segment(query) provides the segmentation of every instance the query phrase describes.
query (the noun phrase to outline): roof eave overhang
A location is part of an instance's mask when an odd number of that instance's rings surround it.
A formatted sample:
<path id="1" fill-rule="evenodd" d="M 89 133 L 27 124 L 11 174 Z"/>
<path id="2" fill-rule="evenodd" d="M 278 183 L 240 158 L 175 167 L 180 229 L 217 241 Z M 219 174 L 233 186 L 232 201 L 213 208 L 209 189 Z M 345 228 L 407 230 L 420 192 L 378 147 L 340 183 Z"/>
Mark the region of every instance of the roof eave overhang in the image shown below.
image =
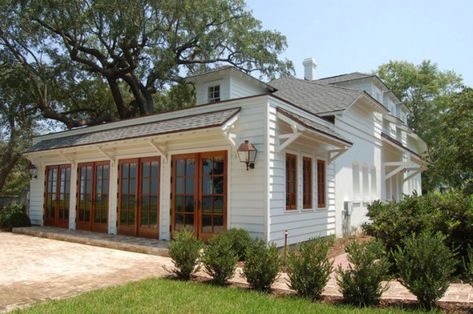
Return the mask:
<path id="1" fill-rule="evenodd" d="M 304 122 L 289 116 L 280 111 L 277 111 L 277 118 L 282 121 L 290 125 L 295 127 L 303 132 L 315 133 L 323 138 L 327 139 L 331 144 L 335 143 L 339 148 L 347 149 L 351 147 L 353 143 L 337 137 L 327 133 L 321 130 L 316 129 L 304 123 Z"/>
<path id="2" fill-rule="evenodd" d="M 403 145 L 388 135 L 384 133 L 383 132 L 381 137 L 383 142 L 388 144 L 398 150 L 403 152 L 407 152 L 411 157 L 412 159 L 416 161 L 420 164 L 427 165 L 431 163 L 424 158 L 424 157 L 408 148 Z"/>
<path id="3" fill-rule="evenodd" d="M 29 159 L 34 156 L 44 153 L 49 152 L 56 152 L 60 154 L 64 151 L 71 150 L 76 150 L 85 147 L 99 146 L 106 145 L 112 143 L 120 143 L 118 142 L 126 143 L 137 139 L 141 139 L 145 141 L 153 139 L 160 136 L 167 136 L 173 134 L 186 134 L 190 132 L 203 131 L 203 130 L 208 131 L 213 129 L 221 131 L 225 136 L 229 136 L 231 129 L 238 119 L 241 109 L 239 108 L 236 112 L 227 119 L 221 123 L 219 123 L 202 127 L 191 128 L 184 130 L 179 130 L 167 132 L 162 132 L 154 134 L 149 134 L 145 135 L 105 141 L 101 141 L 79 145 L 76 145 L 46 149 L 28 152 L 24 152 L 22 155 Z"/>

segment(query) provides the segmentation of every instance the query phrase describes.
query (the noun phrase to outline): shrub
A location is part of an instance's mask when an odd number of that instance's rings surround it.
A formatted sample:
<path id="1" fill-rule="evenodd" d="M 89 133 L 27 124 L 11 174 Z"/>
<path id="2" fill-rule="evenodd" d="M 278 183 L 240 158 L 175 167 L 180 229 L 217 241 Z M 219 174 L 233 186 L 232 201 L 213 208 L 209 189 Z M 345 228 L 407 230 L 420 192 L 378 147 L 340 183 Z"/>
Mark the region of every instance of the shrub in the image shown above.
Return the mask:
<path id="1" fill-rule="evenodd" d="M 393 254 L 398 268 L 400 282 L 412 292 L 417 298 L 422 307 L 429 310 L 435 305 L 435 302 L 443 296 L 449 285 L 449 280 L 455 268 L 455 264 L 454 255 L 443 242 L 446 238 L 439 233 L 424 232 L 407 238 L 403 240 L 403 247 L 399 247 Z"/>
<path id="2" fill-rule="evenodd" d="M 243 269 L 243 274 L 252 288 L 257 290 L 266 291 L 270 290 L 272 282 L 273 284 L 279 271 L 279 256 L 277 248 L 273 243 L 267 246 L 265 242 L 261 240 L 255 240 L 246 252 L 246 260 Z"/>
<path id="3" fill-rule="evenodd" d="M 208 245 L 205 249 L 202 261 L 208 274 L 213 277 L 214 283 L 223 285 L 233 275 L 238 258 L 233 249 L 231 239 L 231 238 L 222 234 L 216 236 L 210 240 Z"/>
<path id="4" fill-rule="evenodd" d="M 348 254 L 349 267 L 346 271 L 339 265 L 336 271 L 339 290 L 342 294 L 345 302 L 357 306 L 368 306 L 377 304 L 382 294 L 388 287 L 382 285 L 382 281 L 387 280 L 390 265 L 385 256 L 385 252 L 382 244 L 377 241 L 371 241 L 363 243 L 354 242 L 347 246 L 346 251 Z"/>
<path id="5" fill-rule="evenodd" d="M 407 196 L 403 201 L 388 203 L 375 202 L 367 208 L 371 224 L 363 226 L 365 231 L 382 242 L 388 252 L 396 249 L 398 245 L 402 245 L 404 238 L 430 230 L 434 232 L 440 232 L 445 235 L 444 243 L 447 247 L 456 249 L 460 259 L 466 257 L 468 247 L 473 246 L 473 196 L 456 191 L 450 191 L 444 194 L 434 193 L 423 196 Z M 457 263 L 456 274 L 464 277 L 466 273 L 462 263 Z M 392 256 L 390 261 L 394 262 Z"/>
<path id="6" fill-rule="evenodd" d="M 236 228 L 232 228 L 222 235 L 229 238 L 231 242 L 232 248 L 237 255 L 239 261 L 244 261 L 246 256 L 246 252 L 252 243 L 252 239 L 247 231 L 243 229 Z"/>
<path id="7" fill-rule="evenodd" d="M 4 228 L 9 229 L 19 227 L 27 227 L 31 225 L 31 223 L 25 207 L 18 203 L 11 203 L 2 211 L 0 211 L 0 228 Z"/>
<path id="8" fill-rule="evenodd" d="M 174 272 L 178 277 L 182 279 L 189 280 L 193 272 L 197 271 L 197 266 L 199 262 L 200 254 L 202 247 L 202 242 L 196 238 L 194 234 L 189 231 L 185 230 L 177 233 L 171 242 L 169 246 L 169 254 L 175 266 Z"/>
<path id="9" fill-rule="evenodd" d="M 295 290 L 300 295 L 314 300 L 319 299 L 333 269 L 332 264 L 327 257 L 329 249 L 333 244 L 333 238 L 315 239 L 298 245 L 294 251 L 289 253 L 287 260 L 287 271 L 290 281 L 290 287 Z"/>

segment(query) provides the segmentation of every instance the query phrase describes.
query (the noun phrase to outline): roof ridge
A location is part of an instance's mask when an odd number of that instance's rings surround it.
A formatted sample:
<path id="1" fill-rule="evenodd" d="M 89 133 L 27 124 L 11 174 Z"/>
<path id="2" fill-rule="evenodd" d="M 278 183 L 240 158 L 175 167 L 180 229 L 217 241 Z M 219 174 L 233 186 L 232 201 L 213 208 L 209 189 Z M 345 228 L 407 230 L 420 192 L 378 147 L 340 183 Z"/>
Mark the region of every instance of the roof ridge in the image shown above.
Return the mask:
<path id="1" fill-rule="evenodd" d="M 334 78 L 346 76 L 355 74 L 359 74 L 368 76 L 372 76 L 370 74 L 357 71 L 353 72 L 347 73 L 331 76 L 325 77 L 318 79 L 317 79 L 314 81 L 323 80 L 332 79 Z"/>
<path id="2" fill-rule="evenodd" d="M 287 77 L 304 83 L 318 85 L 316 86 L 326 87 L 330 88 L 341 89 L 352 92 L 355 92 L 360 95 L 361 91 L 354 89 L 349 88 L 336 85 L 329 84 L 325 84 L 318 82 L 316 81 L 318 80 L 307 80 L 294 77 Z"/>

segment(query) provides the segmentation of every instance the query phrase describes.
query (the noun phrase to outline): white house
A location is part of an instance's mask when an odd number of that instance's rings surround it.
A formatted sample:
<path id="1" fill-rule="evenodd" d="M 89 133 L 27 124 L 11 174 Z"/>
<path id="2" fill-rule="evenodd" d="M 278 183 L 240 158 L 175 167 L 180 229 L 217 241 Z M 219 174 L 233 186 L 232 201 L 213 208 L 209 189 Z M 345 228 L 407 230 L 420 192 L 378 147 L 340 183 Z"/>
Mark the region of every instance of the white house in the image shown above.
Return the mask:
<path id="1" fill-rule="evenodd" d="M 36 137 L 25 155 L 37 168 L 37 174 L 31 181 L 29 216 L 34 224 L 164 239 L 170 239 L 174 232 L 186 228 L 193 230 L 198 237 L 206 239 L 231 227 L 245 228 L 254 236 L 282 245 L 286 229 L 291 244 L 317 236 L 349 232 L 365 221 L 366 206 L 373 200 L 399 200 L 404 195 L 421 190 L 420 172 L 425 168 L 421 154 L 426 150 L 425 143 L 406 126 L 407 110 L 376 76 L 356 73 L 314 80 L 315 64 L 312 59 L 305 59 L 305 79 L 283 78 L 265 83 L 232 67 L 224 67 L 187 78 L 196 86 L 196 105 L 190 108 Z M 238 156 L 249 153 L 238 151 L 243 142 L 243 148 L 256 148 L 256 159 L 243 164 Z"/>

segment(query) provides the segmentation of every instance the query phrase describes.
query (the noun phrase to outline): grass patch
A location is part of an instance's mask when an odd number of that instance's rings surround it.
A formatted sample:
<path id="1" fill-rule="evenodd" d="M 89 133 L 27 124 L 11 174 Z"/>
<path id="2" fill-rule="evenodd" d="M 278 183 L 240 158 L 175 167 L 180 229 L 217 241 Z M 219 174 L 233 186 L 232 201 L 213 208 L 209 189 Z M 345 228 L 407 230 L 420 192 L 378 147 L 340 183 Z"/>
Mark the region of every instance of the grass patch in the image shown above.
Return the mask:
<path id="1" fill-rule="evenodd" d="M 295 297 L 277 297 L 263 293 L 243 289 L 219 287 L 207 284 L 166 279 L 149 279 L 120 286 L 89 292 L 73 298 L 40 304 L 27 309 L 17 311 L 16 313 L 143 313 L 147 312 L 166 313 L 203 313 L 207 314 L 214 313 L 365 313 L 369 314 L 380 313 L 414 313 L 395 308 L 370 308 L 358 309 L 343 305 L 334 305 L 314 303 L 306 299 Z"/>

